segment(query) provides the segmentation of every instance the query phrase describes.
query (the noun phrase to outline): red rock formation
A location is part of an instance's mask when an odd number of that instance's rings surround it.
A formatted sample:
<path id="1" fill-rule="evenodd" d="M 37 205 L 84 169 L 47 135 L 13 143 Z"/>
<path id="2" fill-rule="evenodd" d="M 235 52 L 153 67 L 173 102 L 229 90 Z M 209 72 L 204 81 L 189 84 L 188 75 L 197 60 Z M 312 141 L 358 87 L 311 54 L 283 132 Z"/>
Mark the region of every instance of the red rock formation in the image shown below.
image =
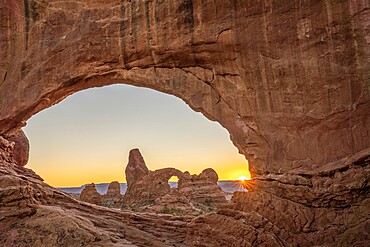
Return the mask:
<path id="1" fill-rule="evenodd" d="M 22 130 L 20 130 L 8 138 L 8 140 L 14 142 L 14 157 L 16 164 L 20 166 L 24 166 L 27 164 L 29 157 L 29 142 L 26 136 Z"/>
<path id="2" fill-rule="evenodd" d="M 370 223 L 366 208 L 369 202 L 370 104 L 368 81 L 370 76 L 368 47 L 370 42 L 369 22 L 370 10 L 368 2 L 363 0 L 323 1 L 312 0 L 238 1 L 201 1 L 197 0 L 145 1 L 36 1 L 5 0 L 0 2 L 0 128 L 2 151 L 0 155 L 1 197 L 7 204 L 2 204 L 0 223 L 2 244 L 10 246 L 39 243 L 40 238 L 29 239 L 25 236 L 37 236 L 36 232 L 15 237 L 14 232 L 21 233 L 34 228 L 26 228 L 24 224 L 38 218 L 53 221 L 42 216 L 43 208 L 52 205 L 60 217 L 73 212 L 87 220 L 81 223 L 74 217 L 70 224 L 84 225 L 81 241 L 91 243 L 90 233 L 97 239 L 119 241 L 120 230 L 106 228 L 107 224 L 115 227 L 118 212 L 111 212 L 111 220 L 95 216 L 101 211 L 92 206 L 83 206 L 43 184 L 36 175 L 24 167 L 15 165 L 14 143 L 8 140 L 32 115 L 58 102 L 73 93 L 91 87 L 123 83 L 151 88 L 180 97 L 195 110 L 218 122 L 229 131 L 233 143 L 248 159 L 255 182 L 255 190 L 247 196 L 238 197 L 234 209 L 248 211 L 253 201 L 252 209 L 285 233 L 275 237 L 290 244 L 337 246 L 344 242 L 348 246 L 368 245 L 368 233 L 363 228 Z M 49 235 L 62 240 L 65 234 L 55 229 Z M 79 242 L 69 243 L 50 242 L 54 246 L 79 245 Z M 292 224 L 288 224 L 296 214 L 305 215 Z M 199 226 L 198 233 L 212 228 L 204 224 Z M 287 218 L 282 215 L 286 208 L 292 209 Z M 101 232 L 109 232 L 109 237 L 99 237 Z M 188 234 L 187 241 L 196 244 Z M 173 236 L 167 234 L 165 238 L 173 240 Z M 143 245 L 149 245 L 141 240 L 136 240 Z M 99 221 L 111 221 L 100 225 Z"/>
<path id="3" fill-rule="evenodd" d="M 137 149 L 132 149 L 130 152 L 129 156 L 129 160 L 125 170 L 127 184 L 130 184 L 136 181 L 141 180 L 145 176 L 149 174 L 149 170 L 146 165 L 144 160 L 139 150 Z"/>
<path id="4" fill-rule="evenodd" d="M 64 193 L 45 184 L 32 170 L 16 165 L 11 151 L 12 143 L 0 137 L 0 246 L 102 246 L 154 246 L 158 247 L 167 246 L 177 246 L 185 241 L 187 225 L 190 221 L 191 217 L 181 217 L 162 215 L 135 213 L 101 207 L 79 201 Z"/>
<path id="5" fill-rule="evenodd" d="M 179 170 L 172 168 L 167 168 L 161 169 L 154 171 L 149 171 L 141 154 L 139 149 L 132 149 L 129 154 L 129 160 L 125 170 L 125 174 L 127 183 L 127 190 L 124 196 L 124 200 L 126 204 L 141 203 L 152 201 L 156 200 L 158 197 L 163 196 L 170 193 L 170 187 L 167 181 L 173 176 L 179 176 L 182 174 Z"/>
<path id="6" fill-rule="evenodd" d="M 273 247 L 277 246 L 281 247 L 290 246 L 303 246 L 298 242 L 285 241 L 289 236 L 289 235 L 262 216 L 255 212 L 251 212 L 247 213 L 234 210 L 222 209 L 216 214 L 209 214 L 195 218 L 188 226 L 186 242 L 189 246 L 245 246 L 249 247 L 254 246 L 264 246 Z"/>
<path id="7" fill-rule="evenodd" d="M 129 179 L 127 182 L 127 190 L 124 196 L 124 201 L 126 205 L 152 205 L 151 209 L 158 212 L 163 211 L 163 206 L 181 211 L 182 213 L 186 212 L 199 211 L 206 209 L 210 209 L 228 203 L 221 188 L 217 185 L 218 177 L 217 173 L 211 168 L 206 169 L 199 175 L 191 175 L 187 172 L 183 173 L 175 168 L 164 168 L 154 171 L 150 171 L 144 176 L 138 176 L 136 180 Z M 130 150 L 128 168 L 126 168 L 126 177 L 132 178 L 134 174 L 139 174 L 143 170 L 147 170 L 145 163 L 138 149 Z M 168 181 L 173 176 L 179 177 L 178 185 L 178 189 L 170 188 Z M 140 157 L 140 159 L 135 159 L 135 157 Z M 135 164 L 136 161 L 140 164 Z M 135 169 L 138 168 L 138 173 Z"/>
<path id="8" fill-rule="evenodd" d="M 214 184 L 217 184 L 218 180 L 218 175 L 212 168 L 208 168 L 204 170 L 203 170 L 201 174 L 199 174 L 199 179 L 206 180 L 208 180 Z"/>
<path id="9" fill-rule="evenodd" d="M 263 244 L 270 246 L 310 246 L 314 243 L 320 245 L 327 243 L 338 243 L 344 246 L 366 246 L 369 242 L 369 236 L 367 232 L 369 217 L 367 209 L 369 204 L 368 189 L 370 157 L 367 150 L 354 156 L 322 168 L 318 171 L 314 171 L 304 178 L 300 176 L 283 177 L 277 177 L 270 175 L 266 178 L 257 178 L 253 181 L 247 181 L 252 189 L 248 192 L 235 192 L 232 199 L 233 204 L 225 211 L 221 210 L 215 215 L 205 215 L 201 220 L 193 220 L 191 233 L 188 238 L 191 243 L 198 247 L 197 241 L 202 237 L 204 241 L 217 242 L 221 243 L 226 240 L 237 240 L 241 243 L 247 243 L 254 247 Z M 238 220 L 242 218 L 245 225 L 231 237 L 227 238 L 221 235 L 214 235 L 207 237 L 205 230 L 226 233 L 224 226 L 218 226 L 217 222 L 232 221 L 233 218 Z M 249 215 L 257 215 L 263 217 L 263 221 L 258 222 Z M 245 234 L 252 226 L 257 227 L 259 231 L 252 229 L 253 235 Z M 242 213 L 246 213 L 246 217 L 234 216 Z M 268 240 L 264 234 L 271 235 Z"/>
<path id="10" fill-rule="evenodd" d="M 103 204 L 102 203 L 103 197 L 97 191 L 94 183 L 93 183 L 86 185 L 86 187 L 81 191 L 80 198 L 83 201 L 99 205 Z"/>
<path id="11" fill-rule="evenodd" d="M 208 168 L 203 170 L 201 174 L 197 175 L 185 176 L 180 177 L 178 184 L 178 189 L 179 193 L 183 195 L 191 201 L 191 202 L 199 204 L 204 204 L 210 207 L 215 207 L 226 204 L 227 202 L 225 195 L 222 190 L 217 184 L 218 180 L 218 175 L 212 168 Z"/>
<path id="12" fill-rule="evenodd" d="M 164 168 L 154 171 L 149 171 L 148 175 L 144 176 L 140 180 L 132 181 L 127 183 L 127 190 L 124 197 L 124 201 L 128 204 L 137 203 L 142 203 L 156 200 L 157 198 L 165 195 L 170 193 L 171 189 L 168 183 L 169 179 L 176 174 L 181 174 L 181 172 L 176 169 L 172 168 Z M 133 169 L 132 172 L 136 172 Z"/>
<path id="13" fill-rule="evenodd" d="M 114 181 L 109 184 L 107 192 L 104 196 L 104 200 L 112 200 L 114 202 L 118 202 L 122 200 L 121 190 L 119 182 L 115 181 Z"/>
<path id="14" fill-rule="evenodd" d="M 90 3 L 76 3 L 48 1 L 41 3 L 34 1 L 29 6 L 18 0 L 10 0 L 1 4 L 1 47 L 0 82 L 0 133 L 5 134 L 23 125 L 26 120 L 37 112 L 56 103 L 72 93 L 89 87 L 123 83 L 148 87 L 180 97 L 194 109 L 219 122 L 228 130 L 235 145 L 249 159 L 253 173 L 290 173 L 298 169 L 306 172 L 325 164 L 350 155 L 369 147 L 368 121 L 369 93 L 367 86 L 369 62 L 367 21 L 368 7 L 364 2 L 344 1 L 337 3 L 324 3 L 314 0 L 310 0 L 301 5 L 293 1 L 287 4 L 285 0 L 279 0 L 271 4 L 265 1 L 253 4 L 243 1 L 222 3 L 195 1 L 176 1 L 162 4 L 113 0 L 103 5 L 97 1 Z"/>

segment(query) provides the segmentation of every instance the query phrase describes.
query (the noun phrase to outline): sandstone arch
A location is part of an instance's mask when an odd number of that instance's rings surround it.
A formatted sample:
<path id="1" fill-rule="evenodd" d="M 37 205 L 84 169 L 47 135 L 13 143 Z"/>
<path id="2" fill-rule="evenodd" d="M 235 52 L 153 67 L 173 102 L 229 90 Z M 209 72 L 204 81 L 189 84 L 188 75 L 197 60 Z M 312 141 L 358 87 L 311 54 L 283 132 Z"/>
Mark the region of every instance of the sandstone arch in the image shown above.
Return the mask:
<path id="1" fill-rule="evenodd" d="M 368 138 L 360 138 L 369 127 L 365 117 L 369 94 L 365 84 L 367 60 L 367 53 L 351 53 L 356 43 L 366 48 L 364 23 L 354 14 L 367 6 L 348 2 L 326 6 L 308 1 L 305 6 L 305 18 L 295 17 L 296 2 L 289 5 L 261 3 L 254 8 L 250 3 L 210 3 L 217 13 L 206 13 L 203 1 L 176 1 L 172 5 L 146 1 L 122 2 L 112 0 L 102 6 L 98 0 L 88 5 L 84 2 L 64 3 L 51 1 L 43 3 L 36 1 L 25 4 L 21 1 L 6 0 L 2 5 L 4 23 L 12 22 L 13 26 L 5 26 L 2 45 L 9 49 L 2 49 L 1 56 L 7 58 L 2 62 L 1 107 L 0 133 L 4 134 L 17 127 L 38 111 L 56 103 L 72 93 L 90 87 L 121 83 L 147 87 L 178 96 L 188 103 L 193 109 L 220 123 L 230 132 L 231 138 L 240 151 L 250 159 L 252 171 L 269 172 L 288 172 L 301 164 L 308 169 L 353 154 L 369 146 Z M 330 48 L 339 37 L 334 37 L 330 32 L 317 34 L 313 37 L 302 36 L 302 32 L 314 32 L 311 21 L 317 21 L 329 11 L 342 11 L 345 17 L 333 16 L 320 26 L 331 26 L 336 20 L 342 36 L 349 32 L 350 18 L 357 20 L 356 35 L 341 45 L 344 50 L 321 58 L 322 49 L 332 53 Z M 282 16 L 290 8 L 292 21 L 285 34 L 281 34 L 280 27 L 271 24 L 287 19 Z M 337 135 L 331 151 L 323 153 L 321 143 L 329 142 L 332 135 Z M 313 38 L 329 39 L 323 47 L 316 46 Z M 243 15 L 254 14 L 259 16 L 254 22 Z M 310 8 L 319 10 L 319 17 L 313 17 Z M 353 56 L 343 60 L 347 53 Z M 359 75 L 350 79 L 349 74 Z M 333 94 L 328 88 L 335 88 Z M 280 43 L 283 38 L 286 42 Z"/>
<path id="2" fill-rule="evenodd" d="M 188 171 L 183 172 L 175 168 L 164 168 L 152 171 L 148 169 L 142 156 L 139 149 L 132 149 L 129 153 L 129 160 L 125 172 L 127 180 L 127 190 L 124 196 L 123 200 L 129 207 L 147 211 L 167 213 L 171 212 L 177 214 L 201 214 L 205 212 L 213 212 L 220 207 L 225 207 L 227 200 L 223 191 L 218 185 L 218 174 L 211 168 L 204 169 L 199 175 L 193 174 L 192 176 Z M 174 176 L 178 178 L 178 184 L 177 188 L 172 188 L 169 184 L 169 179 Z M 171 209 L 167 207 L 171 204 Z"/>
<path id="3" fill-rule="evenodd" d="M 31 171 L 6 165 L 14 162 L 9 154 L 12 150 L 11 143 L 5 140 L 33 114 L 56 103 L 74 92 L 91 87 L 120 83 L 148 87 L 180 97 L 195 110 L 218 122 L 228 130 L 233 142 L 248 159 L 259 190 L 248 195 L 254 202 L 245 197 L 239 198 L 238 210 L 256 210 L 279 229 L 292 230 L 288 237 L 281 232 L 275 233 L 278 239 L 293 244 L 304 240 L 303 245 L 331 243 L 344 240 L 349 231 L 355 233 L 348 244 L 366 242 L 367 234 L 361 234 L 368 219 L 364 207 L 368 201 L 370 129 L 369 70 L 369 4 L 365 1 L 284 1 L 217 1 L 185 0 L 163 1 L 132 1 L 104 0 L 63 2 L 31 0 L 2 0 L 0 4 L 0 81 L 0 130 L 3 153 L 1 157 L 4 174 L 23 174 L 33 183 L 39 183 Z M 271 215 L 260 208 L 267 205 L 292 209 L 287 215 Z M 352 221 L 338 215 L 351 215 L 359 210 L 361 218 Z M 290 225 L 284 224 L 296 214 L 299 220 Z M 344 224 L 343 229 L 334 228 L 333 220 Z M 321 221 L 320 215 L 331 214 L 329 221 Z M 31 196 L 27 200 L 39 200 Z"/>

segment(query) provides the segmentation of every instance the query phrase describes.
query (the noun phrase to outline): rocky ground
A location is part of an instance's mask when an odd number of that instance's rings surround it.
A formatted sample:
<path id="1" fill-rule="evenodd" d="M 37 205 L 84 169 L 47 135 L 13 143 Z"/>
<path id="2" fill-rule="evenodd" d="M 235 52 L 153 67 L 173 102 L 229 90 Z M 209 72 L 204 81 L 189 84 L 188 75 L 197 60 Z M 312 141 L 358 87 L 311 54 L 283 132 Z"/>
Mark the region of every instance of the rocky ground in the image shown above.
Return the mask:
<path id="1" fill-rule="evenodd" d="M 234 193 L 232 203 L 219 208 L 217 212 L 196 216 L 175 216 L 168 214 L 143 213 L 114 209 L 83 202 L 47 185 L 33 171 L 16 164 L 13 155 L 14 143 L 0 137 L 0 245 L 7 246 L 154 246 L 311 246 L 313 242 L 333 246 L 367 246 L 369 237 L 368 229 L 369 213 L 369 152 L 365 151 L 335 164 L 325 167 L 318 173 L 292 176 L 283 183 L 277 182 L 272 175 L 257 178 L 253 181 L 248 181 L 249 187 L 255 189 L 246 193 Z M 266 180 L 270 183 L 276 183 L 273 194 L 265 186 Z"/>

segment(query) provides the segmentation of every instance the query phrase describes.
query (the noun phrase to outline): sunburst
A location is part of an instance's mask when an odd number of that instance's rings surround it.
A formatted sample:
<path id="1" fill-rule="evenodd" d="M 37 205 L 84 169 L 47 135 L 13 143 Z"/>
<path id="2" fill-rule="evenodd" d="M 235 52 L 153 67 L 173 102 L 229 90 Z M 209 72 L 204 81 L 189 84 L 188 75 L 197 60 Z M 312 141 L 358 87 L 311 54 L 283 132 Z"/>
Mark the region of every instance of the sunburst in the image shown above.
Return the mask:
<path id="1" fill-rule="evenodd" d="M 238 179 L 239 184 L 245 189 L 249 191 L 252 191 L 254 188 L 254 182 L 250 177 L 244 176 L 240 176 Z"/>
<path id="2" fill-rule="evenodd" d="M 246 176 L 239 176 L 237 180 L 242 181 L 247 180 L 251 180 L 251 178 Z"/>

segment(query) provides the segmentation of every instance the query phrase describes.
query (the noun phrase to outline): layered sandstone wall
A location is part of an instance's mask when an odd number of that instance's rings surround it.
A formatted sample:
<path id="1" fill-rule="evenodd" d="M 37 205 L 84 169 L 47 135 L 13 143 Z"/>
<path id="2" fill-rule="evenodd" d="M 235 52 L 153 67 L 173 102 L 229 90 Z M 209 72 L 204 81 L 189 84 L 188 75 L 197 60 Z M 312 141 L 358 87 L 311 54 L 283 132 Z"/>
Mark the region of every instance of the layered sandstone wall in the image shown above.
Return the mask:
<path id="1" fill-rule="evenodd" d="M 220 123 L 228 130 L 234 143 L 251 162 L 252 171 L 256 173 L 277 172 L 292 172 L 298 168 L 308 171 L 327 163 L 350 155 L 369 147 L 369 88 L 368 84 L 369 68 L 369 7 L 367 1 L 260 1 L 256 2 L 240 1 L 107 1 L 75 1 L 71 2 L 51 1 L 32 1 L 6 0 L 0 4 L 2 19 L 0 41 L 1 47 L 0 82 L 0 133 L 5 134 L 24 123 L 33 114 L 59 101 L 76 91 L 91 87 L 119 83 L 125 83 L 152 88 L 179 96 L 195 110 Z"/>

